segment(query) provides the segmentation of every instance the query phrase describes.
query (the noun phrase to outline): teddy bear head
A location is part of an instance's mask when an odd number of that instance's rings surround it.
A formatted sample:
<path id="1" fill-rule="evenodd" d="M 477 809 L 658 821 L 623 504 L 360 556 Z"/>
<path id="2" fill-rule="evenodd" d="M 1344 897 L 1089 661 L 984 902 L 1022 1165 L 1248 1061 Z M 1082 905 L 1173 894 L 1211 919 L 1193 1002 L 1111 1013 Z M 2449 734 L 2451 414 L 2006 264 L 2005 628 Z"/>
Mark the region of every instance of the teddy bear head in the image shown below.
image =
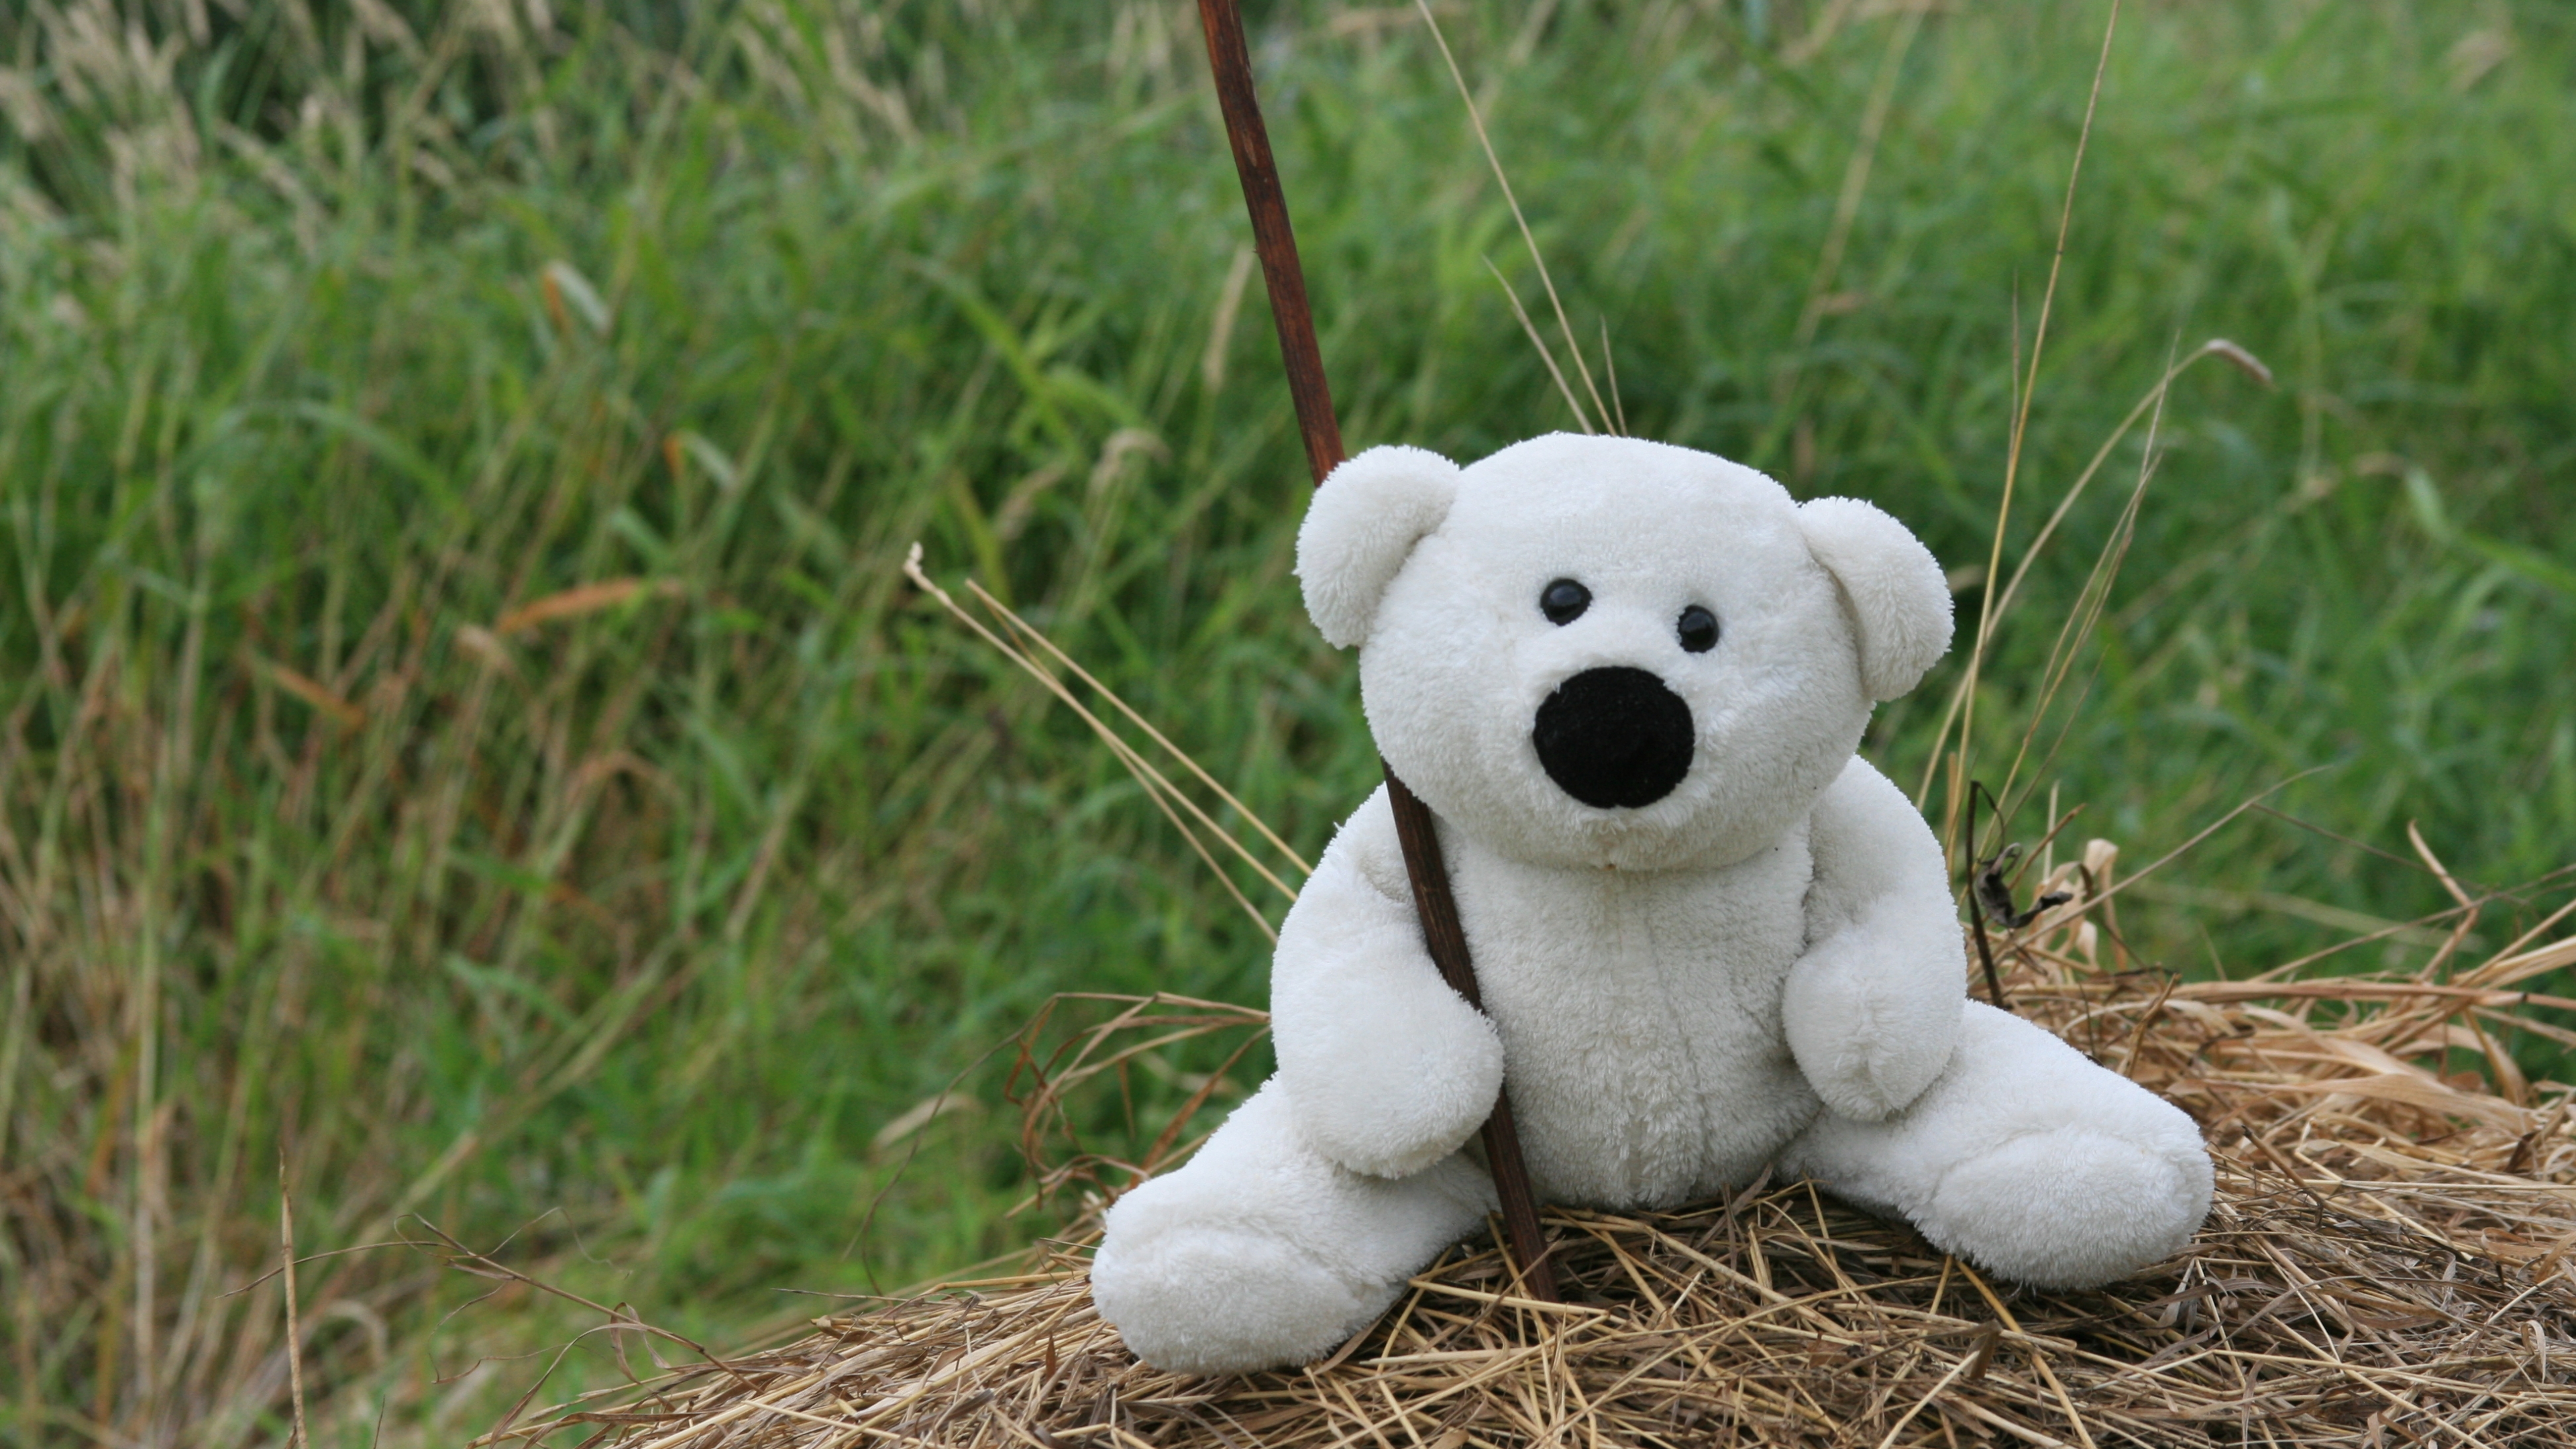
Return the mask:
<path id="1" fill-rule="evenodd" d="M 1298 537 L 1297 569 L 1310 615 L 1330 643 L 1360 648 L 1363 707 L 1385 760 L 1436 812 L 1492 849 L 1527 863 L 1643 870 L 1732 863 L 1776 843 L 1855 753 L 1873 704 L 1906 692 L 1949 646 L 1951 598 L 1937 562 L 1907 529 L 1871 504 L 1835 497 L 1798 504 L 1771 478 L 1707 453 L 1643 440 L 1554 434 L 1516 444 L 1464 468 L 1421 448 L 1375 447 L 1341 464 L 1316 494 Z"/>

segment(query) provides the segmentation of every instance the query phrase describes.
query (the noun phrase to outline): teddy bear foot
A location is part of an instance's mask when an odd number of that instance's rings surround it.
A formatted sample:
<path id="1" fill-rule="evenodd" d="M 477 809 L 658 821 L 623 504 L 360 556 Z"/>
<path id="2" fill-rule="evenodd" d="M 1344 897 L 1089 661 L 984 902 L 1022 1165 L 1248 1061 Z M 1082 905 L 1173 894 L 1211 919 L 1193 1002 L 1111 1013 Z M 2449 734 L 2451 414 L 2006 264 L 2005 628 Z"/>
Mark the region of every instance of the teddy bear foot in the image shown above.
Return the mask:
<path id="1" fill-rule="evenodd" d="M 1091 1274 L 1094 1304 L 1138 1356 L 1159 1369 L 1199 1373 L 1243 1372 L 1308 1362 L 1323 1356 L 1389 1306 L 1411 1276 L 1479 1223 L 1493 1202 L 1490 1180 L 1458 1153 L 1406 1178 L 1381 1178 L 1353 1172 L 1322 1157 L 1296 1128 L 1285 1091 L 1274 1081 L 1244 1102 L 1181 1170 L 1134 1187 L 1109 1208 Z"/>
<path id="2" fill-rule="evenodd" d="M 1149 1242 L 1103 1249 L 1093 1269 L 1093 1297 L 1103 1317 L 1117 1326 L 1130 1351 L 1159 1369 L 1206 1374 L 1243 1372 L 1319 1359 L 1387 1307 L 1400 1284 L 1357 1286 L 1331 1271 L 1323 1262 L 1274 1237 L 1209 1227 L 1180 1227 Z"/>
<path id="3" fill-rule="evenodd" d="M 1935 1245 L 2015 1281 L 2050 1289 L 2085 1288 L 2112 1281 L 2184 1248 L 2204 1214 L 2209 1188 L 2184 1165 L 2122 1138 L 2076 1125 L 2022 1136 L 1958 1164 L 1945 1174 L 1916 1224 Z"/>
<path id="4" fill-rule="evenodd" d="M 2187 1115 L 2124 1077 L 2102 1068 L 2030 1021 L 1969 1001 L 1951 1064 L 1915 1104 L 1884 1121 L 1862 1122 L 1825 1113 L 1811 1127 L 1783 1162 L 1862 1205 L 1906 1217 L 1934 1244 L 2012 1281 L 2059 1289 L 2098 1286 L 2184 1248 L 2209 1207 L 2213 1172 L 2197 1127 Z"/>

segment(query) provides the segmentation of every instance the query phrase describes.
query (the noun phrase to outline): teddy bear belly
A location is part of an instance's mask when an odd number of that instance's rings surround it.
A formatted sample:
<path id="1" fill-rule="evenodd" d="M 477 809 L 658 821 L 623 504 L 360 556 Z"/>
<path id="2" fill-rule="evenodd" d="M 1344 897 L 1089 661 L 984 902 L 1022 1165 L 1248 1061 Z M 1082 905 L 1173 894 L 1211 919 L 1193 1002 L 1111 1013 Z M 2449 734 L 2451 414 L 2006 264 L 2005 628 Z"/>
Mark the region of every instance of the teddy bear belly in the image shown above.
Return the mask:
<path id="1" fill-rule="evenodd" d="M 1782 985 L 1805 946 L 1804 892 L 1812 869 L 1802 828 L 1771 851 L 1728 870 L 1698 875 L 1540 872 L 1508 866 L 1469 846 L 1458 870 L 1461 904 L 1488 1012 L 1504 1040 L 1507 1085 L 1536 1190 L 1551 1200 L 1605 1206 L 1671 1205 L 1749 1182 L 1821 1109 L 1787 1044 L 1781 1021 Z"/>
<path id="2" fill-rule="evenodd" d="M 1815 872 L 1804 821 L 1774 847 L 1717 871 L 1568 871 L 1513 864 L 1463 837 L 1450 860 L 1486 1012 L 1501 1035 L 1504 1077 L 1533 1187 L 1545 1199 L 1599 1207 L 1671 1207 L 1731 1186 L 1747 1186 L 1821 1109 L 1780 1027 L 1780 992 L 1806 944 L 1806 892 Z"/>
<path id="3" fill-rule="evenodd" d="M 1666 1017 L 1627 1023 L 1609 1057 L 1591 1062 L 1619 1070 L 1550 1070 L 1523 1063 L 1581 1061 L 1572 1053 L 1603 1050 L 1601 1039 L 1587 1032 L 1579 1044 L 1560 1022 L 1502 1022 L 1512 1103 L 1535 1190 L 1546 1200 L 1606 1207 L 1668 1207 L 1747 1184 L 1816 1116 L 1821 1104 L 1785 1050 L 1749 1031 L 1728 1032 L 1721 1023 Z"/>

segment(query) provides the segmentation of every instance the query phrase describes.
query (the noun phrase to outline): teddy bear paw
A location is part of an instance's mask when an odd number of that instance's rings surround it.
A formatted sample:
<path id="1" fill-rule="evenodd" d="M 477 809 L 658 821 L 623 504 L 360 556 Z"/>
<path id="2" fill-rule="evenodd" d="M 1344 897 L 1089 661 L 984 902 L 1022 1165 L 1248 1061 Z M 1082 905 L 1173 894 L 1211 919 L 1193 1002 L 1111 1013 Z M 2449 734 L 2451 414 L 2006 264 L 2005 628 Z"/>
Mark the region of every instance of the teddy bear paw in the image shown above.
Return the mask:
<path id="1" fill-rule="evenodd" d="M 1919 1225 L 1932 1242 L 2012 1280 L 2045 1288 L 2084 1288 L 2111 1281 L 2184 1248 L 2206 1213 L 2211 1194 L 2210 1169 L 2205 1155 L 2184 1159 L 2100 1130 L 2073 1126 L 2023 1135 L 1960 1163 L 1944 1174 Z"/>
<path id="2" fill-rule="evenodd" d="M 1309 1253 L 1275 1236 L 1204 1226 L 1172 1226 L 1146 1242 L 1105 1241 L 1091 1271 L 1096 1308 L 1138 1357 L 1161 1370 L 1206 1374 L 1244 1372 L 1311 1361 L 1328 1353 L 1392 1302 L 1396 1285 L 1375 1288 L 1353 1283 Z"/>

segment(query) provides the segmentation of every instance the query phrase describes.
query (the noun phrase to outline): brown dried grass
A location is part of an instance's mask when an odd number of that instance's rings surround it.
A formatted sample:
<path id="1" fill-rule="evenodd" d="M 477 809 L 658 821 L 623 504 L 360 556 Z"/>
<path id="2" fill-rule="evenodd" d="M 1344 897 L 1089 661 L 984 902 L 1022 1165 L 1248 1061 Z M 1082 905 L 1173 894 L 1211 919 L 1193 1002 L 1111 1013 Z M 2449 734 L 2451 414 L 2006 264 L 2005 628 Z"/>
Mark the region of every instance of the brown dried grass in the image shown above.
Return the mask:
<path id="1" fill-rule="evenodd" d="M 2075 897 L 1997 943 L 2012 1007 L 2194 1112 L 2218 1160 L 2218 1202 L 2186 1252 L 2103 1291 L 2058 1294 L 1995 1285 L 1896 1224 L 1848 1208 L 1803 1183 L 1758 1182 L 1732 1197 L 1669 1213 L 1548 1212 L 1566 1306 L 1519 1300 L 1490 1240 L 1460 1246 L 1419 1277 L 1398 1306 L 1322 1363 L 1294 1371 L 1199 1379 L 1139 1365 L 1090 1306 L 1087 1232 L 1034 1248 L 1016 1272 L 941 1286 L 877 1310 L 822 1318 L 792 1343 L 687 1368 L 499 1430 L 483 1441 L 614 1443 L 644 1449 L 751 1449 L 751 1445 L 1236 1446 L 1409 1449 L 1565 1444 L 2061 1445 L 2566 1444 L 2576 1441 L 2576 1148 L 2567 1086 L 2526 1083 L 2503 1048 L 2516 1031 L 2571 1038 L 2542 1014 L 2576 1007 L 2519 985 L 2576 962 L 2576 937 L 2547 939 L 2567 910 L 2475 966 L 2452 969 L 2475 913 L 2464 898 L 2442 951 L 2416 974 L 2194 982 L 2126 968 L 2116 935 L 2109 846 L 2099 842 L 2049 880 Z M 1209 1003 L 1143 998 L 1045 1056 L 1024 1054 L 1028 1150 L 1046 1156 L 1066 1093 L 1185 1035 L 1258 1028 L 1258 1013 Z M 1075 1149 L 1043 1182 L 1076 1192 L 1125 1166 Z M 1202 1091 L 1153 1146 L 1152 1163 L 1178 1156 Z"/>

